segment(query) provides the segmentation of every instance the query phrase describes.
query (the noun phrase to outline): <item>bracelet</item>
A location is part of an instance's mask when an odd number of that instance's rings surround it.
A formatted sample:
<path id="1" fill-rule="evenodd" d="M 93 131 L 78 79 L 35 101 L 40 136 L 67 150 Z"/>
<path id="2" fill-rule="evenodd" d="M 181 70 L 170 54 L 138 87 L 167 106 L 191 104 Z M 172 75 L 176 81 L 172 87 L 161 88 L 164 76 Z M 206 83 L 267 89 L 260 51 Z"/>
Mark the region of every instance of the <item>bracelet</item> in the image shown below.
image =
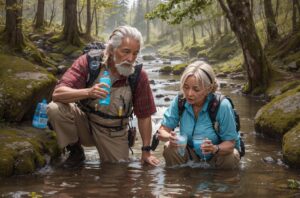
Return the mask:
<path id="1" fill-rule="evenodd" d="M 142 146 L 141 149 L 143 151 L 150 152 L 152 148 L 151 146 Z"/>
<path id="2" fill-rule="evenodd" d="M 217 154 L 220 150 L 220 149 L 219 145 L 215 145 L 217 146 L 217 149 L 215 153 L 213 154 Z"/>

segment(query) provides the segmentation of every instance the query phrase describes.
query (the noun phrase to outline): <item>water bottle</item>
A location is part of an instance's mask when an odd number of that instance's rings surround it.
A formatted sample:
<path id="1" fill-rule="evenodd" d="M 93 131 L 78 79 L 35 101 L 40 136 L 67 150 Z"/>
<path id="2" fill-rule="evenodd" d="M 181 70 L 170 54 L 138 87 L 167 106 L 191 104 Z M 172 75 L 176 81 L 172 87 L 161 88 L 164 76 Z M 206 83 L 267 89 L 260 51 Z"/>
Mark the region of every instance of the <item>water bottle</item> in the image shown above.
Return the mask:
<path id="1" fill-rule="evenodd" d="M 102 83 L 106 83 L 106 84 L 110 86 L 108 87 L 103 87 L 103 90 L 104 88 L 107 92 L 108 90 L 108 93 L 106 97 L 106 98 L 101 99 L 99 100 L 99 104 L 103 106 L 108 106 L 110 103 L 110 92 L 111 84 L 111 80 L 109 76 L 109 72 L 108 71 L 104 71 L 103 74 L 104 75 L 100 78 L 99 82 Z"/>
<path id="2" fill-rule="evenodd" d="M 36 107 L 32 123 L 34 127 L 38 128 L 42 128 L 43 129 L 47 127 L 48 118 L 47 113 L 47 103 L 46 99 L 43 99 L 42 102 L 38 103 L 37 107 Z"/>

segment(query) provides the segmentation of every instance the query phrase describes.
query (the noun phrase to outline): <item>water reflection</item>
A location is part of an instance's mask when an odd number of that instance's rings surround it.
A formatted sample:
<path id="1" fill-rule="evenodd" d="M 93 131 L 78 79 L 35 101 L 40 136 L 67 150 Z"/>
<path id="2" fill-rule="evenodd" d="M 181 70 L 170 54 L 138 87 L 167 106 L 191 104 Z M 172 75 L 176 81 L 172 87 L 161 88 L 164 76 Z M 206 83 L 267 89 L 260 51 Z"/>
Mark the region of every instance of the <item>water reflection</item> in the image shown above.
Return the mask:
<path id="1" fill-rule="evenodd" d="M 235 171 L 203 169 L 200 164 L 191 162 L 182 167 L 166 168 L 162 157 L 163 143 L 159 143 L 155 153 L 162 163 L 157 167 L 142 166 L 139 161 L 141 142 L 139 137 L 133 150 L 134 154 L 130 163 L 101 164 L 96 148 L 85 148 L 86 159 L 84 167 L 73 170 L 65 170 L 52 166 L 46 167 L 33 175 L 14 177 L 0 180 L 0 197 L 31 197 L 32 193 L 45 197 L 300 197 L 299 190 L 291 190 L 287 188 L 287 179 L 300 180 L 300 170 L 289 169 L 282 161 L 281 146 L 279 142 L 259 136 L 255 132 L 253 126 L 255 114 L 264 102 L 254 98 L 245 97 L 237 91 L 239 86 L 225 86 L 219 91 L 231 97 L 240 115 L 241 123 L 241 131 L 243 132 L 246 145 L 246 154 L 240 163 L 240 169 Z M 156 61 L 143 66 L 148 71 L 149 79 L 154 81 L 151 87 L 154 91 L 154 96 L 161 94 L 161 98 L 156 98 L 157 112 L 153 117 L 153 134 L 160 125 L 160 121 L 166 108 L 170 102 L 177 94 L 179 89 L 178 76 L 166 75 L 160 75 L 157 71 L 159 67 Z M 239 81 L 230 81 L 226 79 L 221 79 L 223 83 L 237 85 L 243 83 Z M 167 96 L 171 100 L 164 100 Z"/>

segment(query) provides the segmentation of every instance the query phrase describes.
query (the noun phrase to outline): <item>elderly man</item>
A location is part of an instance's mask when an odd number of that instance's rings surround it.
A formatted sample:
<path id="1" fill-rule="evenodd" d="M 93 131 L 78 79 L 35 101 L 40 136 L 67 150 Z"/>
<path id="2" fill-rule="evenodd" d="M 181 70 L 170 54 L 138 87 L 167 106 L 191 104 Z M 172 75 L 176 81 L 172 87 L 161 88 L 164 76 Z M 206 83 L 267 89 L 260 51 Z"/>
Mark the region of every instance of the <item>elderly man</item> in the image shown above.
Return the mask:
<path id="1" fill-rule="evenodd" d="M 108 41 L 102 57 L 102 63 L 98 64 L 99 73 L 98 77 L 89 86 L 88 79 L 90 78 L 89 71 L 89 61 L 86 54 L 79 57 L 60 79 L 53 93 L 53 100 L 48 106 L 47 112 L 49 117 L 49 122 L 56 132 L 59 145 L 69 151 L 69 156 L 64 163 L 64 167 L 73 167 L 81 164 L 85 159 L 84 151 L 81 145 L 88 146 L 96 146 L 100 157 L 101 162 L 112 162 L 125 161 L 129 159 L 128 130 L 129 117 L 133 109 L 138 121 L 138 127 L 143 143 L 141 161 L 155 166 L 159 163 L 158 159 L 151 154 L 150 149 L 152 128 L 151 123 L 151 115 L 156 112 L 156 108 L 146 73 L 142 68 L 137 76 L 135 62 L 143 41 L 141 34 L 137 29 L 129 26 L 120 26 L 113 31 Z M 107 85 L 103 83 L 99 83 L 99 79 L 105 70 L 109 72 L 112 85 L 110 92 L 111 101 L 108 106 L 103 106 L 99 104 L 99 99 L 105 98 L 108 93 L 105 89 Z M 134 75 L 137 77 L 134 93 L 128 80 Z"/>

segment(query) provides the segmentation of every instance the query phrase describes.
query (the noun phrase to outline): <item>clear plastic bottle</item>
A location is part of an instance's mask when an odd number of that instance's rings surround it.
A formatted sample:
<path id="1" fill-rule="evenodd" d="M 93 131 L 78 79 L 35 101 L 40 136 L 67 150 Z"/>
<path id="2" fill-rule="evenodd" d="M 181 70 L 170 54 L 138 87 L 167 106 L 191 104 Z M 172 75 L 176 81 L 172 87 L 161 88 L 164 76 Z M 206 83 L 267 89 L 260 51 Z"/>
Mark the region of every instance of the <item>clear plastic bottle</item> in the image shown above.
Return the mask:
<path id="1" fill-rule="evenodd" d="M 34 127 L 39 128 L 46 128 L 47 126 L 48 119 L 47 112 L 47 103 L 46 99 L 43 99 L 42 102 L 38 103 L 37 107 L 36 107 L 32 123 Z"/>
<path id="2" fill-rule="evenodd" d="M 99 80 L 100 83 L 104 83 L 108 85 L 110 87 L 104 87 L 103 85 L 103 90 L 104 88 L 107 92 L 108 90 L 108 93 L 106 97 L 106 98 L 101 99 L 99 100 L 99 104 L 103 106 L 108 106 L 110 103 L 110 94 L 111 84 L 111 80 L 109 76 L 109 72 L 105 70 L 103 73 L 102 77 Z"/>

